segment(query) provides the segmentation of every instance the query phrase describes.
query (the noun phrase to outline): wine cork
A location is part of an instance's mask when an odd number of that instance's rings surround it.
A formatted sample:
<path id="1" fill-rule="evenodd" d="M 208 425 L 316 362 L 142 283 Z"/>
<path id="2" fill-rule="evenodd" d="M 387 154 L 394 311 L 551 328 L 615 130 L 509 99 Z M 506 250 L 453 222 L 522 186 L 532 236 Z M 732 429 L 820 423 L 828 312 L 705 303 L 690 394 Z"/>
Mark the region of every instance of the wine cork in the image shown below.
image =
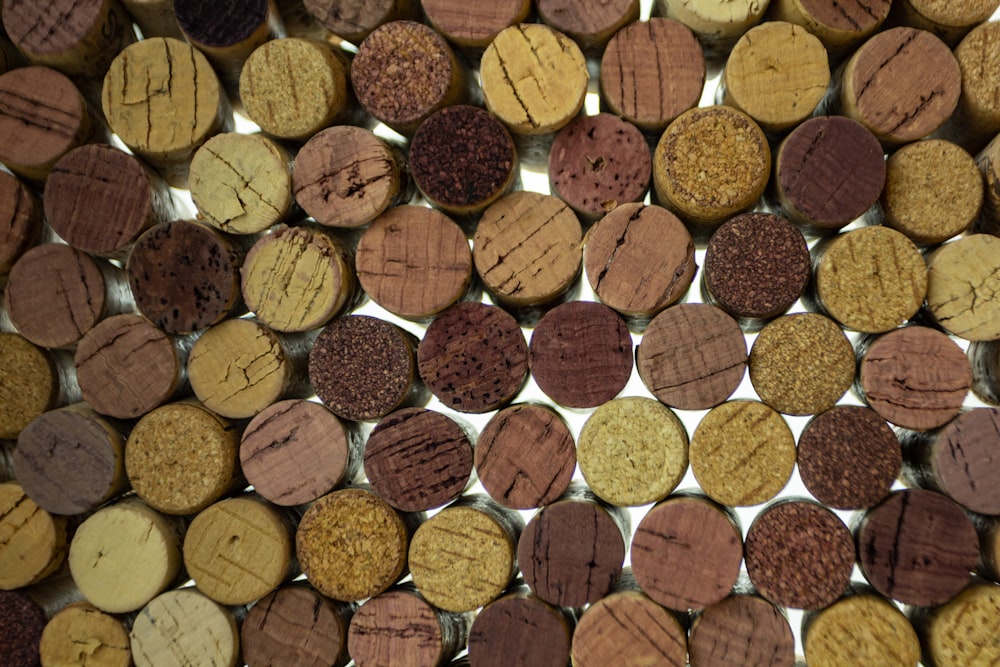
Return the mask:
<path id="1" fill-rule="evenodd" d="M 355 228 L 369 223 L 392 206 L 404 203 L 409 197 L 408 178 L 402 154 L 367 129 L 351 126 L 334 126 L 318 132 L 301 148 L 296 156 L 292 182 L 295 199 L 304 210 L 319 223 L 326 226 Z"/>
<path id="2" fill-rule="evenodd" d="M 862 509 L 873 506 L 886 497 L 901 470 L 902 456 L 899 440 L 886 422 L 872 410 L 861 406 L 838 405 L 816 416 L 803 429 L 799 438 L 797 463 L 801 479 L 808 491 L 823 504 L 836 509 Z"/>
<path id="3" fill-rule="evenodd" d="M 979 536 L 980 553 L 977 572 L 995 582 L 1000 581 L 1000 521 L 995 517 L 986 517 L 979 515 L 970 515 Z"/>
<path id="4" fill-rule="evenodd" d="M 692 622 L 688 646 L 691 667 L 707 667 L 712 664 L 721 667 L 741 667 L 748 664 L 767 664 L 776 667 L 794 667 L 794 638 L 789 622 L 780 608 L 757 595 L 740 594 L 731 596 L 704 609 Z"/>
<path id="5" fill-rule="evenodd" d="M 304 514 L 296 532 L 296 556 L 310 584 L 323 594 L 336 600 L 351 601 L 373 597 L 386 590 L 402 576 L 406 566 L 407 552 L 412 528 L 405 517 L 374 493 L 361 488 L 352 488 L 332 492 L 318 499 Z"/>
<path id="6" fill-rule="evenodd" d="M 324 405 L 302 399 L 292 399 L 276 403 L 260 412 L 248 425 L 242 436 L 239 454 L 242 471 L 257 493 L 276 505 L 291 506 L 309 503 L 355 477 L 360 464 L 361 443 L 355 430 L 341 421 Z"/>
<path id="7" fill-rule="evenodd" d="M 469 287 L 472 271 L 472 256 L 466 236 L 460 227 L 444 214 L 429 207 L 406 205 L 393 207 L 378 217 L 362 235 L 358 242 L 355 260 L 359 282 L 368 296 L 388 311 L 405 318 L 419 319 L 432 317 L 458 301 Z"/>
<path id="8" fill-rule="evenodd" d="M 426 392 L 417 374 L 416 345 L 415 337 L 392 323 L 366 315 L 351 315 L 336 319 L 325 327 L 316 340 L 309 357 L 308 372 L 310 381 L 321 401 L 341 418 L 358 421 L 378 420 L 392 411 L 407 405 L 423 404 Z"/>
<path id="9" fill-rule="evenodd" d="M 622 28 L 608 43 L 601 62 L 599 83 L 602 103 L 609 111 L 633 123 L 645 132 L 660 134 L 678 115 L 698 105 L 705 81 L 706 67 L 702 47 L 689 28 L 682 21 L 654 17 L 647 21 L 635 22 Z"/>
<path id="10" fill-rule="evenodd" d="M 163 171 L 172 185 L 186 185 L 188 163 L 196 150 L 210 137 L 231 127 L 232 113 L 219 81 L 205 56 L 191 46 L 176 39 L 155 37 L 130 45 L 113 61 L 105 76 L 102 97 L 102 109 L 110 127 L 132 151 Z"/>
<path id="11" fill-rule="evenodd" d="M 905 25 L 934 33 L 946 43 L 950 48 L 954 48 L 968 32 L 979 24 L 987 21 L 1000 5 L 996 0 L 968 0 L 964 2 L 942 2 L 938 0 L 903 0 L 893 4 L 888 23 Z"/>
<path id="12" fill-rule="evenodd" d="M 681 304 L 663 311 L 651 321 L 636 352 L 636 366 L 644 385 L 658 400 L 672 407 L 683 409 L 707 409 L 721 403 L 733 394 L 745 375 L 747 356 L 746 342 L 740 327 L 733 319 L 717 308 L 706 304 Z"/>
<path id="13" fill-rule="evenodd" d="M 221 604 L 230 606 L 250 604 L 275 590 L 293 571 L 292 564 L 295 527 L 290 517 L 264 500 L 253 496 L 241 496 L 220 501 L 200 512 L 190 524 L 184 537 L 183 552 L 185 568 L 201 592 Z"/>
<path id="14" fill-rule="evenodd" d="M 132 430 L 127 441 L 125 463 L 129 480 L 140 497 L 156 510 L 169 514 L 186 515 L 197 513 L 219 499 L 239 482 L 240 473 L 237 464 L 238 433 L 235 426 L 197 403 L 183 402 L 168 404 L 155 409 L 143 417 Z"/>
<path id="15" fill-rule="evenodd" d="M 877 201 L 885 183 L 886 167 L 882 148 L 875 136 L 859 123 L 840 116 L 821 116 L 806 121 L 793 130 L 779 145 L 775 162 L 775 197 L 778 206 L 789 219 L 801 226 L 822 231 L 837 230 L 860 216 Z"/>
<path id="16" fill-rule="evenodd" d="M 977 397 L 986 402 L 995 405 L 1000 405 L 1000 384 L 997 379 L 1000 366 L 999 344 L 994 341 L 974 342 L 968 346 L 968 359 L 971 363 L 972 375 L 972 389 Z"/>
<path id="17" fill-rule="evenodd" d="M 42 228 L 42 208 L 40 202 L 27 186 L 13 175 L 6 172 L 0 172 L 0 276 L 6 275 L 20 256 L 40 240 Z"/>
<path id="18" fill-rule="evenodd" d="M 347 650 L 348 627 L 354 610 L 353 605 L 331 601 L 309 587 L 302 585 L 287 585 L 267 595 L 251 607 L 241 626 L 241 644 L 243 657 L 249 665 L 281 664 L 295 664 L 304 667 L 344 667 L 350 659 Z"/>
<path id="19" fill-rule="evenodd" d="M 818 37 L 828 49 L 834 59 L 839 59 L 854 46 L 876 31 L 886 19 L 890 11 L 891 0 L 876 0 L 870 3 L 859 0 L 851 0 L 835 4 L 819 0 L 772 0 L 767 16 L 770 21 L 785 21 L 800 25 Z"/>
<path id="20" fill-rule="evenodd" d="M 41 663 L 39 649 L 41 637 L 47 619 L 45 610 L 24 591 L 0 591 L 0 655 L 4 656 L 5 664 L 11 667 L 35 667 Z"/>
<path id="21" fill-rule="evenodd" d="M 803 646 L 810 666 L 831 667 L 847 664 L 883 664 L 916 665 L 921 657 L 919 640 L 913 627 L 904 615 L 890 602 L 876 595 L 859 594 L 849 596 L 816 613 L 805 627 Z"/>
<path id="22" fill-rule="evenodd" d="M 886 225 L 904 234 L 915 242 L 926 245 L 941 243 L 967 230 L 976 220 L 983 203 L 983 181 L 975 162 L 967 152 L 955 144 L 944 140 L 926 140 L 904 146 L 890 156 L 886 164 L 886 180 L 879 204 Z"/>
<path id="23" fill-rule="evenodd" d="M 178 518 L 165 516 L 135 498 L 100 509 L 81 524 L 72 539 L 69 552 L 69 566 L 74 580 L 88 602 L 103 611 L 117 614 L 138 610 L 173 584 L 181 571 L 182 557 L 183 524 Z"/>
<path id="24" fill-rule="evenodd" d="M 763 328 L 751 348 L 748 365 L 751 382 L 762 401 L 780 412 L 791 415 L 817 414 L 831 408 L 852 385 L 856 361 L 852 346 L 843 331 L 830 319 L 816 313 L 803 313 L 784 316 L 773 321 Z"/>
<path id="25" fill-rule="evenodd" d="M 18 482 L 11 481 L 0 484 L 0 576 L 0 590 L 12 590 L 38 583 L 58 570 L 65 562 L 68 548 L 66 519 L 45 510 L 32 500 Z"/>
<path id="26" fill-rule="evenodd" d="M 558 404 L 572 408 L 596 407 L 613 398 L 625 387 L 633 368 L 632 339 L 624 320 L 611 309 L 599 303 L 573 301 L 557 306 L 543 315 L 532 335 L 529 345 L 529 366 L 531 374 L 541 390 Z M 581 377 L 589 378 L 587 383 L 579 383 Z"/>
<path id="27" fill-rule="evenodd" d="M 130 642 L 136 667 L 179 667 L 196 664 L 212 667 L 236 667 L 240 648 L 237 623 L 231 611 L 211 600 L 193 587 L 163 593 L 145 606 L 135 620 L 130 635 Z"/>
<path id="28" fill-rule="evenodd" d="M 28 61 L 25 57 L 10 40 L 5 33 L 0 38 L 0 74 L 19 67 L 23 67 L 29 65 Z"/>
<path id="29" fill-rule="evenodd" d="M 442 506 L 456 499 L 469 484 L 473 468 L 473 438 L 463 426 L 443 413 L 421 408 L 404 408 L 388 415 L 379 422 L 368 437 L 364 452 L 364 465 L 365 473 L 375 492 L 389 504 L 402 511 L 411 512 L 423 511 Z"/>
<path id="30" fill-rule="evenodd" d="M 588 231 L 583 256 L 583 264 L 588 282 L 601 302 L 628 317 L 644 319 L 649 318 L 681 299 L 689 288 L 696 269 L 693 240 L 686 227 L 674 214 L 659 206 L 628 202 L 610 212 Z"/>
<path id="31" fill-rule="evenodd" d="M 865 402 L 884 419 L 900 427 L 924 431 L 942 426 L 958 415 L 969 391 L 974 375 L 970 367 L 970 360 L 956 343 L 941 331 L 921 326 L 910 326 L 884 334 L 866 345 L 860 353 L 857 385 Z M 971 358 L 976 359 L 975 353 L 970 352 Z"/>
<path id="32" fill-rule="evenodd" d="M 352 619 L 348 636 L 348 649 L 357 667 L 375 667 L 392 664 L 441 665 L 450 660 L 465 644 L 469 622 L 468 616 L 445 612 L 432 606 L 420 594 L 408 587 L 400 587 L 386 592 L 363 603 Z"/>
<path id="33" fill-rule="evenodd" d="M 724 103 L 746 113 L 768 132 L 784 132 L 809 117 L 824 97 L 830 80 L 830 72 L 826 50 L 818 38 L 800 26 L 776 20 L 751 28 L 735 45 L 726 63 L 722 80 Z"/>
<path id="34" fill-rule="evenodd" d="M 477 615 L 471 626 L 468 642 L 468 654 L 470 665 L 477 667 L 563 667 L 570 662 L 570 643 L 575 621 L 569 611 L 551 606 L 529 592 L 519 589 L 507 594 L 485 606 Z"/>
<path id="35" fill-rule="evenodd" d="M 941 494 L 924 490 L 903 490 L 895 492 L 884 501 L 864 514 L 856 530 L 857 554 L 862 573 L 879 593 L 908 605 L 933 606 L 947 603 L 965 588 L 978 559 L 978 540 L 975 529 L 958 504 Z"/>
<path id="36" fill-rule="evenodd" d="M 654 5 L 654 14 L 676 20 L 691 29 L 712 57 L 724 55 L 738 40 L 743 34 L 762 20 L 770 2 L 758 2 L 751 0 L 700 0 L 693 2 L 689 0 L 655 0 Z"/>
<path id="37" fill-rule="evenodd" d="M 574 40 L 586 54 L 599 57 L 608 41 L 623 27 L 638 20 L 640 15 L 640 4 L 638 0 L 586 0 L 582 1 L 560 0 L 537 0 L 537 11 L 541 21 Z"/>
<path id="38" fill-rule="evenodd" d="M 95 667 L 129 667 L 133 664 L 128 634 L 122 621 L 86 603 L 75 603 L 56 613 L 47 623 L 41 635 L 39 649 L 42 667 L 74 664 L 86 664 Z"/>
<path id="39" fill-rule="evenodd" d="M 611 400 L 598 407 L 587 419 L 580 432 L 577 447 L 578 464 L 588 485 L 603 501 L 620 506 L 638 506 L 661 500 L 674 490 L 686 473 L 688 465 L 688 438 L 683 424 L 671 410 L 654 399 L 643 397 L 623 397 Z"/>
<path id="40" fill-rule="evenodd" d="M 131 290 L 140 313 L 160 329 L 172 334 L 188 334 L 211 326 L 242 309 L 239 269 L 242 263 L 242 250 L 233 240 L 205 225 L 189 221 L 178 220 L 158 224 L 141 235 L 131 250 L 125 266 Z"/>
<path id="41" fill-rule="evenodd" d="M 702 496 L 681 494 L 669 498 L 655 505 L 638 524 L 631 546 L 631 559 L 634 576 L 644 592 L 660 605 L 680 611 L 703 608 L 718 603 L 730 593 L 738 578 L 743 557 L 742 533 L 738 522 L 731 512 Z"/>
<path id="42" fill-rule="evenodd" d="M 359 44 L 376 28 L 389 22 L 410 19 L 417 20 L 420 6 L 412 0 L 394 0 L 390 3 L 383 0 L 303 0 L 303 4 L 310 14 L 324 27 L 338 37 L 354 44 Z"/>
<path id="43" fill-rule="evenodd" d="M 556 197 L 525 191 L 517 191 L 504 196 L 486 210 L 477 225 L 473 238 L 472 256 L 477 273 L 488 291 L 503 304 L 517 308 L 530 308 L 549 304 L 566 294 L 579 276 L 581 263 L 582 231 L 579 220 L 565 203 Z"/>
<path id="44" fill-rule="evenodd" d="M 974 158 L 982 179 L 980 185 L 983 192 L 982 206 L 979 224 L 983 230 L 991 232 L 995 230 L 1000 230 L 1000 141 L 993 140 Z"/>
<path id="45" fill-rule="evenodd" d="M 423 0 L 420 4 L 428 23 L 438 32 L 451 42 L 464 50 L 481 53 L 503 29 L 526 21 L 531 13 L 532 7 L 530 0 L 503 0 L 487 3 L 468 3 L 461 0 Z"/>
<path id="46" fill-rule="evenodd" d="M 927 309 L 934 320 L 947 332 L 969 341 L 986 341 L 1000 338 L 1000 303 L 990 297 L 999 288 L 996 259 L 1000 244 L 1000 239 L 989 234 L 973 234 L 944 245 L 927 256 L 928 280 L 926 299 Z"/>
<path id="47" fill-rule="evenodd" d="M 961 94 L 953 117 L 942 129 L 943 134 L 972 153 L 979 151 L 1000 131 L 1000 105 L 996 98 L 1000 85 L 1000 78 L 996 74 L 997 57 L 994 46 L 1000 30 L 1000 24 L 991 21 L 983 23 L 971 30 L 953 51 L 961 72 Z"/>
<path id="48" fill-rule="evenodd" d="M 776 496 L 786 484 L 791 476 L 795 461 L 794 436 L 782 416 L 764 404 L 749 400 L 733 400 L 715 407 L 704 416 L 691 437 L 689 452 L 691 469 L 704 492 L 719 503 L 731 506 L 750 506 L 765 502 Z"/>
<path id="49" fill-rule="evenodd" d="M 68 77 L 54 70 L 38 66 L 16 68 L 0 75 L 0 161 L 16 174 L 24 178 L 41 181 L 47 177 L 55 163 L 69 151 L 85 143 L 95 134 L 94 123 L 82 94 Z M 30 6 L 30 2 L 21 2 L 21 6 Z"/>
<path id="50" fill-rule="evenodd" d="M 454 216 L 476 216 L 512 188 L 517 177 L 518 155 L 511 136 L 497 118 L 481 108 L 463 105 L 457 105 L 441 109 L 429 115 L 416 132 L 410 147 L 410 167 L 416 185 L 431 204 Z"/>
<path id="51" fill-rule="evenodd" d="M 731 107 L 715 106 L 689 110 L 672 121 L 659 140 L 654 155 L 653 172 L 655 192 L 660 202 L 689 222 L 710 227 L 715 226 L 737 213 L 752 206 L 762 195 L 770 174 L 771 153 L 762 130 L 749 116 Z"/>
<path id="52" fill-rule="evenodd" d="M 348 306 L 355 293 L 355 279 L 348 252 L 338 240 L 320 230 L 307 227 L 289 227 L 282 225 L 258 239 L 247 255 L 241 270 L 241 290 L 244 302 L 260 321 L 279 332 L 303 332 L 319 328 Z"/>
<path id="53" fill-rule="evenodd" d="M 1000 595 L 995 585 L 977 582 L 968 587 L 953 600 L 929 612 L 927 621 L 920 623 L 927 664 L 937 667 L 954 664 L 989 664 L 1000 659 L 1000 654 L 995 643 L 1000 605 Z"/>
<path id="54" fill-rule="evenodd" d="M 15 333 L 2 332 L 0 336 L 0 438 L 16 439 L 18 435 L 31 421 L 57 406 L 61 393 L 60 380 L 51 354 L 36 346 L 23 337 Z"/>
<path id="55" fill-rule="evenodd" d="M 172 0 L 121 0 L 121 3 L 139 29 L 143 37 L 147 39 L 153 37 L 171 37 L 179 39 L 184 39 L 177 21 Z"/>
<path id="56" fill-rule="evenodd" d="M 507 403 L 519 392 L 528 376 L 528 347 L 517 321 L 506 311 L 496 306 L 474 302 L 464 302 L 452 306 L 440 313 L 429 325 L 418 347 L 418 367 L 420 375 L 428 389 L 445 405 L 460 412 L 482 413 L 494 410 Z"/>
<path id="57" fill-rule="evenodd" d="M 275 141 L 259 134 L 246 135 L 233 132 L 219 134 L 211 138 L 196 151 L 191 161 L 189 184 L 192 199 L 203 221 L 225 232 L 236 234 L 256 234 L 288 218 L 293 204 L 291 159 L 287 151 Z"/>

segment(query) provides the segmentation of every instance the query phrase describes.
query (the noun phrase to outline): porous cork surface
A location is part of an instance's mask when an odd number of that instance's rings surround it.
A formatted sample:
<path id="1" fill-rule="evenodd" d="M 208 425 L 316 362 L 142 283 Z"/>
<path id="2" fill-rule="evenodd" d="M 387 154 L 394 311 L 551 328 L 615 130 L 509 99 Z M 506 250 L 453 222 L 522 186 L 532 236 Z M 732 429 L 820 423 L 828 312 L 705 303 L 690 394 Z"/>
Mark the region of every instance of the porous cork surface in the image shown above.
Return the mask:
<path id="1" fill-rule="evenodd" d="M 59 392 L 59 385 L 54 365 L 47 353 L 18 334 L 3 331 L 0 335 L 0 377 L 5 378 L 0 384 L 0 438 L 13 439 L 34 419 L 53 407 Z"/>
<path id="2" fill-rule="evenodd" d="M 986 135 L 982 142 L 988 141 L 1000 123 L 1000 103 L 997 96 L 1000 91 L 1000 77 L 996 74 L 1000 69 L 1000 56 L 992 46 L 1000 35 L 1000 25 L 994 22 L 986 22 L 970 31 L 954 51 L 961 72 L 962 92 L 959 105 L 962 113 L 972 127 L 966 128 L 978 135 Z"/>
<path id="3" fill-rule="evenodd" d="M 92 667 L 129 667 L 132 663 L 128 632 L 121 620 L 86 603 L 75 603 L 56 613 L 45 626 L 40 641 L 40 652 L 42 664 L 86 664 Z"/>
<path id="4" fill-rule="evenodd" d="M 936 664 L 973 664 L 978 661 L 987 664 L 1000 660 L 1000 652 L 994 640 L 1000 627 L 1000 597 L 995 586 L 978 584 L 971 586 L 952 601 L 937 609 L 924 631 L 928 654 L 934 659 Z"/>
<path id="5" fill-rule="evenodd" d="M 0 650 L 5 657 L 5 663 L 11 667 L 34 667 L 40 663 L 39 645 L 41 636 L 47 621 L 45 611 L 25 593 L 20 591 L 0 591 Z"/>
<path id="6" fill-rule="evenodd" d="M 667 667 L 683 667 L 686 662 L 686 638 L 684 630 L 675 616 L 639 591 L 625 591 L 612 594 L 592 604 L 575 628 L 572 647 L 572 663 L 581 667 L 596 667 L 613 664 L 655 664 Z"/>
<path id="7" fill-rule="evenodd" d="M 817 613 L 808 624 L 803 644 L 809 664 L 821 667 L 838 667 L 845 664 L 887 664 L 910 665 L 917 664 L 921 657 L 920 643 L 913 627 L 904 615 L 891 603 L 875 595 L 861 594 L 848 597 Z"/>

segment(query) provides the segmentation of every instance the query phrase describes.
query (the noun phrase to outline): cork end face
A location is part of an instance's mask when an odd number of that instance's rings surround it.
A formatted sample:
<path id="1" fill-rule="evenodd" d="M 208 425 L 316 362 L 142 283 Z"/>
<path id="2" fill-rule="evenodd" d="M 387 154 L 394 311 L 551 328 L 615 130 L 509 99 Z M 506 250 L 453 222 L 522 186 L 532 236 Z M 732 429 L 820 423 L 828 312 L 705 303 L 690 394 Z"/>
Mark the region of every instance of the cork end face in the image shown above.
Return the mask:
<path id="1" fill-rule="evenodd" d="M 817 614 L 808 625 L 803 648 L 810 665 L 822 667 L 835 667 L 854 660 L 864 664 L 917 664 L 921 658 L 921 647 L 917 634 L 909 620 L 893 604 L 873 595 L 863 594 L 849 597 L 839 601 Z M 878 641 L 871 641 L 871 637 L 877 637 Z"/>
<path id="2" fill-rule="evenodd" d="M 1000 660 L 1000 652 L 993 641 L 1000 628 L 1000 596 L 993 585 L 974 584 L 952 601 L 939 608 L 926 628 L 925 640 L 929 654 L 937 664 L 966 664 L 981 660 L 987 663 Z"/>
<path id="3" fill-rule="evenodd" d="M 350 607 L 333 603 L 308 586 L 293 584 L 282 587 L 263 598 L 249 610 L 241 626 L 241 644 L 243 656 L 248 664 L 295 664 L 301 667 L 338 667 L 347 663 L 347 636 Z"/>
<path id="4" fill-rule="evenodd" d="M 1000 492 L 997 482 L 1000 477 L 1000 466 L 995 465 L 993 455 L 994 437 L 1000 425 L 1000 408 L 973 408 L 957 417 L 939 432 L 939 443 L 932 446 L 928 457 L 933 478 L 943 492 L 967 509 L 986 515 L 1000 514 Z"/>
<path id="5" fill-rule="evenodd" d="M 0 385 L 0 438 L 13 439 L 34 419 L 54 407 L 59 391 L 59 383 L 55 367 L 48 353 L 17 334 L 4 332 L 0 336 L 0 375 L 5 379 Z"/>
<path id="6" fill-rule="evenodd" d="M 973 234 L 945 244 L 928 256 L 928 268 L 927 307 L 938 324 L 948 332 L 969 341 L 987 341 L 1000 339 L 1000 304 L 990 297 L 1000 286 L 1000 275 L 995 269 L 995 259 L 1000 251 L 1000 239 L 989 234 Z"/>
<path id="7" fill-rule="evenodd" d="M 835 4 L 819 0 L 799 0 L 802 9 L 810 21 L 821 34 L 828 33 L 835 35 L 842 33 L 849 33 L 861 38 L 877 29 L 888 16 L 892 0 L 849 0 Z"/>
<path id="8" fill-rule="evenodd" d="M 730 596 L 719 603 L 709 606 L 692 623 L 689 641 L 689 655 L 693 664 L 717 664 L 723 667 L 739 667 L 750 664 L 769 664 L 773 667 L 795 667 L 795 640 L 788 620 L 778 607 L 758 596 L 738 594 Z"/>
<path id="9" fill-rule="evenodd" d="M 205 596 L 193 587 L 167 592 L 153 600 L 139 613 L 133 625 L 130 635 L 132 649 L 138 665 L 144 666 L 176 664 L 212 664 L 221 667 L 235 667 L 239 656 L 239 638 L 237 622 L 232 612 Z"/>
<path id="10" fill-rule="evenodd" d="M 0 529 L 6 537 L 3 547 L 0 551 L 0 590 L 12 590 L 38 583 L 53 573 L 65 562 L 68 546 L 65 518 L 51 514 L 28 497 L 23 487 L 15 482 L 0 483 Z"/>
<path id="11" fill-rule="evenodd" d="M 3 172 L 0 176 L 0 275 L 6 275 L 20 256 L 38 241 L 42 228 L 42 207 L 35 196 L 31 194 L 30 190 L 13 175 Z"/>
<path id="12" fill-rule="evenodd" d="M 655 664 L 667 667 L 683 667 L 686 663 L 687 642 L 685 632 L 677 617 L 640 592 L 628 591 L 612 594 L 592 604 L 575 629 L 572 647 L 572 663 L 581 667 L 595 667 L 614 664 Z"/>
<path id="13" fill-rule="evenodd" d="M 422 0 L 421 6 L 430 24 L 450 41 L 461 46 L 486 48 L 499 32 L 512 25 L 525 21 L 531 12 L 532 4 L 529 0 L 499 0 L 487 3 L 469 3 L 462 0 Z"/>
<path id="14" fill-rule="evenodd" d="M 75 603 L 55 614 L 47 624 L 41 636 L 40 649 L 42 664 L 72 664 L 82 659 L 88 649 L 96 644 L 100 653 L 100 667 L 128 667 L 133 664 L 128 634 L 123 623 L 112 615 L 102 612 L 95 607 L 86 603 Z"/>

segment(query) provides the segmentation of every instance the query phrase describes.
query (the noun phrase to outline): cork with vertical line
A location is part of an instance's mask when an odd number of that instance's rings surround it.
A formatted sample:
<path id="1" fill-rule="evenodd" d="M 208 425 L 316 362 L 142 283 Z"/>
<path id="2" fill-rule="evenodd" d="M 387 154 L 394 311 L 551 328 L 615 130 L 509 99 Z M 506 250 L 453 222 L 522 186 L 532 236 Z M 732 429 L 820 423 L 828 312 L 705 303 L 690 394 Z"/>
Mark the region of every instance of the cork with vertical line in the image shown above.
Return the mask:
<path id="1" fill-rule="evenodd" d="M 69 546 L 66 518 L 46 511 L 30 498 L 19 483 L 12 481 L 0 484 L 0 532 L 4 537 L 0 552 L 0 590 L 12 590 L 38 583 L 54 573 L 65 562 Z"/>
<path id="2" fill-rule="evenodd" d="M 0 275 L 6 275 L 19 257 L 40 240 L 42 228 L 42 207 L 40 202 L 27 186 L 12 174 L 0 171 Z"/>
<path id="3" fill-rule="evenodd" d="M 638 0 L 537 0 L 537 10 L 541 21 L 572 38 L 587 55 L 600 56 L 609 39 L 619 30 L 628 24 L 638 20 L 640 13 L 640 4 Z"/>
<path id="4" fill-rule="evenodd" d="M 757 595 L 740 593 L 732 595 L 706 608 L 692 619 L 688 648 L 691 667 L 742 667 L 749 664 L 771 665 L 775 667 L 793 667 L 795 640 L 789 622 L 781 608 Z"/>
<path id="5" fill-rule="evenodd" d="M 920 642 L 914 628 L 903 613 L 890 602 L 876 595 L 866 593 L 847 596 L 812 616 L 804 626 L 803 648 L 810 666 L 835 667 L 849 663 L 860 664 L 883 664 L 914 665 L 921 659 Z"/>
<path id="6" fill-rule="evenodd" d="M 86 602 L 72 604 L 56 613 L 45 626 L 40 640 L 39 651 L 43 665 L 76 664 L 84 661 L 93 667 L 128 667 L 133 664 L 128 634 L 122 620 L 104 612 Z"/>
<path id="7" fill-rule="evenodd" d="M 288 584 L 265 596 L 251 607 L 241 626 L 241 646 L 244 659 L 250 664 L 295 664 L 304 667 L 344 667 L 350 659 L 347 650 L 348 627 L 355 608 L 352 604 L 332 601 L 307 585 Z"/>
<path id="8" fill-rule="evenodd" d="M 420 5 L 414 0 L 303 0 L 302 3 L 311 16 L 325 28 L 338 37 L 354 44 L 359 44 L 373 31 L 379 26 L 393 21 L 408 20 L 415 20 L 419 19 Z"/>
<path id="9" fill-rule="evenodd" d="M 876 31 L 889 15 L 891 0 L 849 0 L 842 2 L 833 3 L 822 0 L 772 0 L 767 15 L 768 20 L 779 20 L 801 25 L 819 38 L 831 53 L 835 60 L 840 58 L 854 46 Z"/>
<path id="10" fill-rule="evenodd" d="M 230 610 L 211 600 L 195 588 L 185 588 L 164 593 L 153 600 L 140 611 L 129 635 L 136 667 L 161 667 L 190 664 L 210 664 L 214 667 L 236 667 L 239 656 L 239 637 L 237 619 Z"/>

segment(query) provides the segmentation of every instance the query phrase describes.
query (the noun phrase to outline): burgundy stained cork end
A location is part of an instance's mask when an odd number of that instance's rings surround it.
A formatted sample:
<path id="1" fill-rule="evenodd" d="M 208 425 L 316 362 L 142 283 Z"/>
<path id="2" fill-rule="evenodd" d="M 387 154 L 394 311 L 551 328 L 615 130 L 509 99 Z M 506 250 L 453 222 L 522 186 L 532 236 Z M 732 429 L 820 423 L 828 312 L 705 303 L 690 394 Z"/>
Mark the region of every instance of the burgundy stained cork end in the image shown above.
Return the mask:
<path id="1" fill-rule="evenodd" d="M 936 487 L 967 509 L 986 515 L 1000 515 L 1000 463 L 996 455 L 997 434 L 1000 430 L 1000 408 L 973 408 L 956 417 L 939 431 L 927 454 L 927 470 Z"/>
<path id="2" fill-rule="evenodd" d="M 241 626 L 241 643 L 243 655 L 248 664 L 294 664 L 303 667 L 341 667 L 348 662 L 347 645 L 348 607 L 331 601 L 307 586 L 292 585 L 281 588 L 267 595 L 251 607 Z"/>
<path id="3" fill-rule="evenodd" d="M 18 258 L 39 240 L 42 228 L 42 207 L 37 199 L 26 186 L 13 175 L 5 172 L 0 172 L 0 275 L 8 273 Z"/>
<path id="4" fill-rule="evenodd" d="M 0 655 L 4 656 L 5 665 L 9 667 L 35 667 L 40 664 L 39 648 L 42 634 L 47 621 L 45 611 L 23 591 L 0 591 Z"/>
<path id="5" fill-rule="evenodd" d="M 706 608 L 692 623 L 688 645 L 691 667 L 743 667 L 747 665 L 769 665 L 773 667 L 792 667 L 795 663 L 795 641 L 789 622 L 779 607 L 756 595 L 734 595 Z"/>
<path id="6" fill-rule="evenodd" d="M 570 660 L 570 640 L 573 627 L 570 615 L 530 594 L 511 593 L 485 606 L 477 615 L 471 627 L 468 645 L 470 664 L 480 667 L 564 667 Z"/>

